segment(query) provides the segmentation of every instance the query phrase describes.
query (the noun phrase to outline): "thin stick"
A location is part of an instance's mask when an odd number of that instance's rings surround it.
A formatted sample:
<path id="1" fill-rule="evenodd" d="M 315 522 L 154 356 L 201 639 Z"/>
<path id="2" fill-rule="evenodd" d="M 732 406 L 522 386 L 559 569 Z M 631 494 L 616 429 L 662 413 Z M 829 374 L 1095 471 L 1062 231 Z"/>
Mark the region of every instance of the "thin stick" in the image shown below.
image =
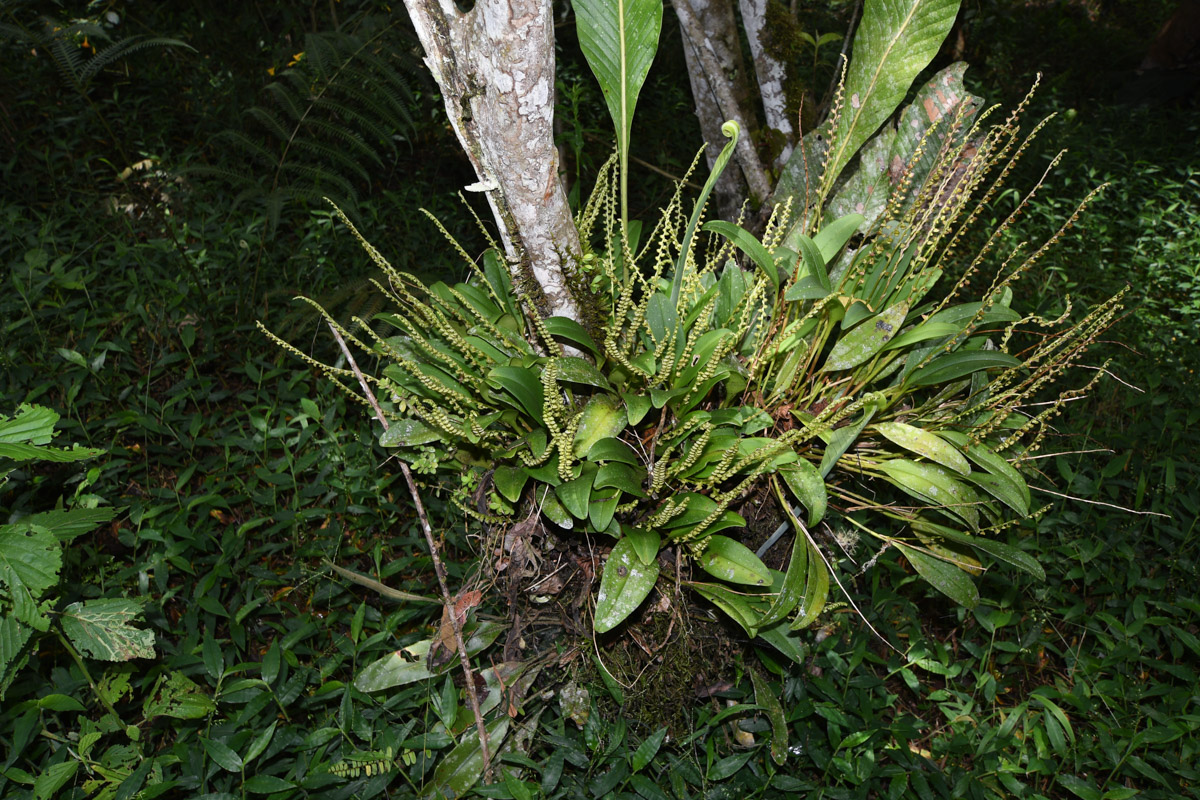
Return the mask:
<path id="1" fill-rule="evenodd" d="M 410 490 L 429 549 L 444 604 L 450 619 L 465 678 L 467 697 L 474 716 L 481 750 L 485 780 L 490 783 L 493 779 L 488 743 L 488 738 L 475 685 L 475 675 L 471 667 L 463 637 L 461 621 L 454 612 L 454 602 L 447 585 L 445 568 L 440 558 L 431 527 L 416 484 L 406 463 L 400 460 L 400 468 Z M 330 328 L 383 428 L 387 430 L 389 426 L 380 406 L 339 331 L 330 323 Z"/>
<path id="2" fill-rule="evenodd" d="M 1123 511 L 1134 515 L 1155 516 L 1168 519 L 1172 519 L 1171 515 L 1158 512 L 1146 511 L 1141 511 L 1113 504 L 1100 501 L 1091 500 L 1062 493 L 1036 486 L 1030 486 L 1031 489 L 1053 495 L 1058 497 L 1092 505 L 1096 505 Z"/>

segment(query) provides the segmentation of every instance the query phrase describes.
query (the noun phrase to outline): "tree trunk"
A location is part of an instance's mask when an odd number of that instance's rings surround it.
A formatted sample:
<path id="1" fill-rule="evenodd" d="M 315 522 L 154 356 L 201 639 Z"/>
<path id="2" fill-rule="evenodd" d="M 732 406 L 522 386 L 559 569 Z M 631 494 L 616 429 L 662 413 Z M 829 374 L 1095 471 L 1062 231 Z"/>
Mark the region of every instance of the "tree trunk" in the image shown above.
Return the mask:
<path id="1" fill-rule="evenodd" d="M 732 219 L 746 194 L 746 186 L 756 202 L 765 202 L 771 191 L 770 182 L 754 149 L 754 134 L 758 126 L 751 102 L 751 92 L 739 42 L 739 35 L 731 0 L 671 0 L 680 22 L 691 83 L 703 134 L 708 145 L 709 167 L 725 143 L 719 128 L 725 120 L 737 120 L 743 130 L 734 161 L 739 169 L 727 169 L 715 188 L 722 218 Z"/>
<path id="2" fill-rule="evenodd" d="M 756 76 L 763 108 L 766 127 L 774 129 L 783 135 L 783 146 L 772 167 L 778 172 L 786 162 L 792 151 L 795 138 L 795 126 L 786 110 L 786 99 L 784 89 L 785 71 L 783 65 L 767 53 L 761 39 L 769 0 L 739 0 L 739 7 L 754 63 Z"/>
<path id="3" fill-rule="evenodd" d="M 539 311 L 579 319 L 579 312 L 566 284 L 565 270 L 581 253 L 578 235 L 558 173 L 558 156 L 553 139 L 555 69 L 552 0 L 479 0 L 471 11 L 460 13 L 453 0 L 404 0 L 426 55 L 426 61 L 443 95 L 448 117 L 480 180 L 467 189 L 486 192 L 517 284 L 531 291 L 540 286 Z"/>

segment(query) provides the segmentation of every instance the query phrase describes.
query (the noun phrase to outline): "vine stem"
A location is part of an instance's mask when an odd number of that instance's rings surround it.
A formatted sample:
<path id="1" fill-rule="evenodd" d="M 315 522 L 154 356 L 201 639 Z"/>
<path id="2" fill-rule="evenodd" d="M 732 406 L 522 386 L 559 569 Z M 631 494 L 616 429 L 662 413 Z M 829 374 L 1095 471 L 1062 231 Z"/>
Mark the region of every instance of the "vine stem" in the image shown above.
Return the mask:
<path id="1" fill-rule="evenodd" d="M 411 493 L 430 553 L 446 612 L 450 619 L 456 645 L 465 677 L 466 693 L 474 718 L 481 750 L 485 780 L 491 782 L 493 777 L 486 729 L 475 684 L 475 674 L 470 664 L 462 631 L 462 621 L 454 611 L 454 600 L 449 591 L 446 579 L 446 571 L 439 552 L 428 517 L 417 487 L 407 464 L 401 460 L 399 465 Z M 331 322 L 329 327 L 343 354 L 346 358 L 375 414 L 385 431 L 390 427 L 376 398 L 341 334 Z"/>

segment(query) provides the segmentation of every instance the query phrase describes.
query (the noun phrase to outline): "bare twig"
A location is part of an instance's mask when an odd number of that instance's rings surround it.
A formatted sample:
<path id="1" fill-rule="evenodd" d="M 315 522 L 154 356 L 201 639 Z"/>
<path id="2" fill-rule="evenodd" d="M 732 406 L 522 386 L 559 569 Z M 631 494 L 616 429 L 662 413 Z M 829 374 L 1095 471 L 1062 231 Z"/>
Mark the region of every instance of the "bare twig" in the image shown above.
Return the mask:
<path id="1" fill-rule="evenodd" d="M 1031 485 L 1031 489 L 1078 502 L 1121 510 L 1134 515 L 1153 516 L 1171 519 L 1171 515 L 1158 512 L 1146 511 L 1140 511 L 1114 504 L 1092 500 L 1054 491 L 1046 488 Z"/>
<path id="2" fill-rule="evenodd" d="M 440 558 L 437 544 L 416 484 L 406 463 L 399 460 L 401 470 L 410 490 L 427 543 L 443 600 L 450 619 L 465 678 L 465 686 L 469 704 L 474 716 L 481 750 L 485 780 L 489 782 L 493 780 L 488 743 L 488 738 L 475 685 L 475 674 L 471 667 L 462 631 L 462 621 L 454 611 L 454 600 L 448 589 L 445 567 Z M 387 430 L 389 426 L 380 406 L 339 331 L 330 323 L 330 328 L 383 428 Z"/>

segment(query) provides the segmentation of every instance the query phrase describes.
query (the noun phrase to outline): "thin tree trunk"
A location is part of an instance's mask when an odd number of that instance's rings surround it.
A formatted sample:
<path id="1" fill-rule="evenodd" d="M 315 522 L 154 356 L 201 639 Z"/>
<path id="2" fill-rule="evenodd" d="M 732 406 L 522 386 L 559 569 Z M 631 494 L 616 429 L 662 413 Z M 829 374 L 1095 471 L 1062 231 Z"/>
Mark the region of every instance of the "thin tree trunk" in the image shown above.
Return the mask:
<path id="1" fill-rule="evenodd" d="M 715 122 L 717 129 L 726 120 L 735 119 L 744 130 L 735 154 L 735 163 L 739 166 L 746 185 L 757 202 L 765 202 L 771 193 L 770 182 L 754 148 L 754 134 L 757 129 L 757 120 L 750 102 L 750 87 L 740 48 L 737 25 L 733 13 L 732 0 L 671 0 L 680 23 L 702 130 L 710 148 L 710 158 L 715 157 L 724 143 L 718 132 L 715 140 L 709 132 L 713 123 L 711 111 L 714 104 L 718 112 Z M 715 103 L 700 99 L 708 93 Z"/>
<path id="2" fill-rule="evenodd" d="M 763 108 L 766 126 L 783 134 L 784 144 L 773 165 L 777 172 L 785 164 L 792 151 L 795 138 L 795 125 L 787 113 L 784 88 L 785 72 L 783 65 L 767 53 L 761 39 L 769 0 L 739 0 L 739 6 L 755 67 L 755 71 Z"/>
<path id="3" fill-rule="evenodd" d="M 468 189 L 485 192 L 499 226 L 502 242 L 518 285 L 529 286 L 532 277 L 545 297 L 537 299 L 542 313 L 579 318 L 578 309 L 568 290 L 564 271 L 581 252 L 578 235 L 558 173 L 558 156 L 553 139 L 555 69 L 552 0 L 478 0 L 472 10 L 460 13 L 453 0 L 404 0 L 426 55 L 426 62 L 443 94 L 447 115 L 478 176 L 478 182 Z"/>

